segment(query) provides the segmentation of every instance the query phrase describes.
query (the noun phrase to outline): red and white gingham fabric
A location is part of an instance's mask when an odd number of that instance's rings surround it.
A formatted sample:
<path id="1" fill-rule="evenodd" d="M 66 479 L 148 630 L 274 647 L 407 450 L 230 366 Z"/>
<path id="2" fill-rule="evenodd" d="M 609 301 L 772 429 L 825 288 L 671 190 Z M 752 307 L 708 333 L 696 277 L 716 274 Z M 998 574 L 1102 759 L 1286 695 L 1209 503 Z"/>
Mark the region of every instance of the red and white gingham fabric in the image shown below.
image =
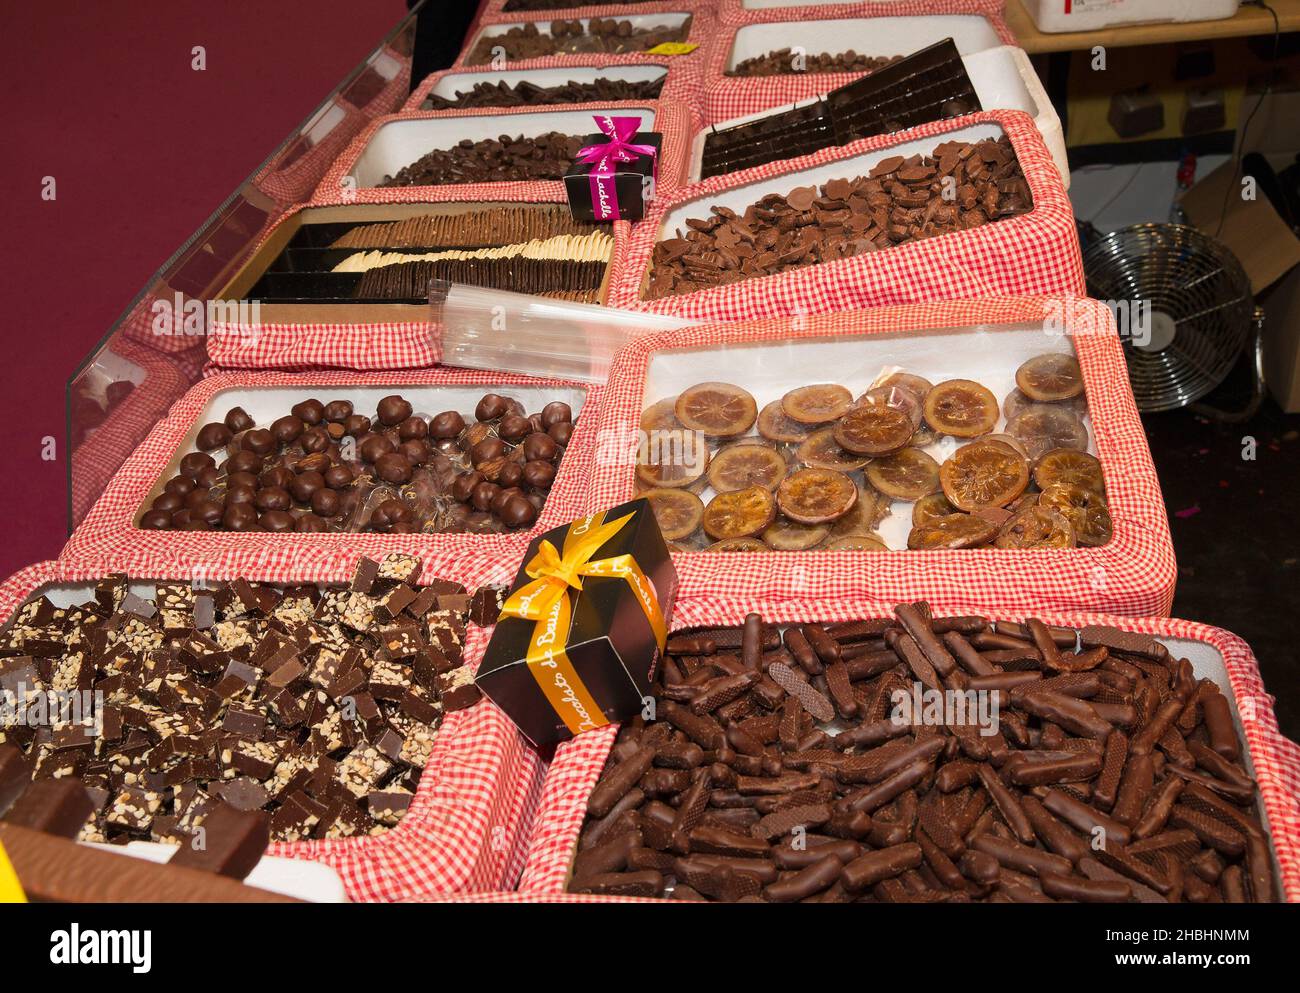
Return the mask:
<path id="1" fill-rule="evenodd" d="M 555 10 L 536 11 L 504 9 L 510 0 L 485 0 L 481 11 L 478 25 L 536 19 L 543 13 L 557 19 L 571 19 L 592 17 L 619 18 L 646 12 L 646 8 L 656 11 L 673 12 L 693 12 L 700 9 L 713 14 L 723 0 L 681 0 L 675 3 L 664 0 L 652 0 L 645 2 L 619 3 L 615 0 L 609 3 L 599 4 L 584 3 L 580 0 L 574 0 L 568 5 Z"/>
<path id="2" fill-rule="evenodd" d="M 349 324 L 265 324 L 252 327 L 222 327 L 222 333 L 207 338 L 210 371 L 226 371 L 242 369 L 273 369 L 285 371 L 308 371 L 320 369 L 382 370 L 431 368 L 441 360 L 441 347 L 433 325 L 428 321 Z"/>
<path id="3" fill-rule="evenodd" d="M 939 617 L 979 612 L 1000 620 L 1035 616 L 1047 623 L 1077 627 L 1091 623 L 1110 624 L 1160 637 L 1199 641 L 1215 649 L 1223 658 L 1229 685 L 1220 687 L 1234 698 L 1241 714 L 1253 771 L 1263 802 L 1287 900 L 1300 902 L 1300 747 L 1279 732 L 1271 697 L 1264 688 L 1256 661 L 1247 643 L 1227 631 L 1199 623 L 1175 619 L 1122 617 L 1103 614 L 1033 612 L 1029 614 L 993 612 L 976 598 L 960 597 L 950 601 L 929 599 Z M 585 813 L 587 799 L 602 770 L 618 730 L 615 724 L 560 744 L 547 768 L 517 899 L 546 898 L 563 891 Z M 822 601 L 725 597 L 678 600 L 672 621 L 672 629 L 739 624 L 748 612 L 757 611 L 771 624 L 810 621 L 834 622 L 890 615 L 893 603 L 846 597 Z M 605 898 L 589 897 L 587 902 L 605 902 Z"/>
<path id="4" fill-rule="evenodd" d="M 1161 491 L 1127 378 L 1125 361 L 1110 310 L 1086 298 L 1059 297 L 937 303 L 817 316 L 796 322 L 782 319 L 700 327 L 645 336 L 623 347 L 615 358 L 604 394 L 598 448 L 589 496 L 590 507 L 614 506 L 635 496 L 635 436 L 646 402 L 647 369 L 655 353 L 663 349 L 722 348 L 729 344 L 895 333 L 931 328 L 961 328 L 1026 322 L 1061 321 L 1072 336 L 1085 383 L 1096 451 L 1103 467 L 1114 530 L 1112 541 L 1099 548 L 1023 550 L 981 549 L 761 553 L 746 555 L 700 552 L 673 554 L 680 581 L 679 597 L 726 595 L 741 601 L 762 598 L 801 600 L 859 596 L 903 601 L 932 597 L 947 601 L 966 595 L 991 608 L 1022 614 L 1044 609 L 1091 609 L 1136 616 L 1168 614 L 1176 580 L 1176 564 Z M 716 351 L 716 362 L 702 356 L 697 364 L 699 381 L 728 379 L 725 351 Z"/>
<path id="5" fill-rule="evenodd" d="M 427 572 L 473 586 L 511 581 L 530 538 L 585 514 L 591 462 L 594 453 L 601 391 L 584 384 L 495 373 L 440 368 L 414 372 L 364 373 L 318 372 L 309 374 L 246 372 L 212 375 L 187 392 L 129 458 L 61 552 L 61 559 L 86 574 L 122 571 L 131 575 L 190 576 L 197 567 L 209 575 L 267 573 L 286 581 L 309 581 L 315 576 L 346 573 L 360 555 L 375 557 L 397 550 L 422 557 Z M 452 534 L 395 535 L 359 533 L 297 534 L 167 531 L 147 531 L 134 525 L 142 505 L 206 407 L 219 393 L 272 386 L 298 388 L 303 396 L 318 395 L 327 400 L 330 386 L 368 386 L 403 388 L 469 385 L 488 387 L 532 386 L 580 389 L 586 393 L 573 436 L 543 510 L 532 530 L 492 535 Z M 210 413 L 213 420 L 237 402 L 233 393 Z"/>
<path id="6" fill-rule="evenodd" d="M 489 117 L 499 123 L 499 134 L 514 133 L 511 121 L 519 116 L 542 113 L 603 113 L 621 106 L 642 106 L 654 110 L 654 130 L 663 136 L 656 186 L 660 198 L 668 196 L 683 186 L 693 122 L 687 109 L 661 101 L 595 102 L 555 106 L 508 108 L 473 108 L 443 111 L 409 111 L 376 119 L 354 139 L 325 175 L 310 205 L 433 202 L 505 199 L 515 201 L 568 202 L 563 180 L 536 180 L 496 183 L 451 184 L 435 186 L 371 187 L 353 189 L 342 184 L 379 130 L 389 124 L 422 120 L 447 121 L 460 117 Z M 596 127 L 593 120 L 587 133 L 596 133 Z"/>
<path id="7" fill-rule="evenodd" d="M 738 31 L 749 25 L 854 18 L 951 15 L 981 15 L 1004 44 L 1019 47 L 1019 43 L 1001 16 L 1001 4 L 971 0 L 896 0 L 891 2 L 822 5 L 747 11 L 745 17 L 721 17 L 717 32 L 710 40 L 703 62 L 703 79 L 701 85 L 701 106 L 705 124 L 716 124 L 739 117 L 813 97 L 848 84 L 868 74 L 864 72 L 793 73 L 769 76 L 728 76 L 726 72 Z M 797 44 L 798 35 L 793 33 L 785 45 Z M 900 51 L 892 54 L 907 55 L 911 51 Z"/>
<path id="8" fill-rule="evenodd" d="M 469 709 L 446 715 L 410 808 L 397 827 L 378 836 L 271 844 L 268 855 L 321 862 L 334 868 L 342 878 L 348 898 L 354 901 L 393 901 L 418 899 L 470 890 L 497 890 L 514 885 L 522 868 L 524 845 L 540 793 L 541 765 L 537 754 L 499 709 L 485 699 Z M 61 561 L 39 563 L 21 570 L 0 585 L 0 619 L 6 622 L 16 608 L 46 585 L 98 579 L 102 573 Z M 275 569 L 243 575 L 258 582 L 344 582 L 351 577 L 351 569 L 281 575 Z M 469 626 L 465 661 L 476 669 L 488 639 L 482 628 Z M 211 572 L 205 577 L 212 581 L 233 578 L 237 573 Z M 135 575 L 164 579 L 180 578 L 175 575 L 143 572 Z"/>
<path id="9" fill-rule="evenodd" d="M 608 295 L 608 305 L 707 321 L 735 321 L 787 315 L 813 314 L 930 300 L 1050 293 L 1084 293 L 1084 273 L 1072 207 L 1053 159 L 1031 117 L 1019 111 L 990 111 L 917 127 L 900 136 L 883 135 L 702 181 L 657 201 L 647 218 L 632 227 L 629 247 Z M 688 216 L 707 217 L 718 194 L 777 177 L 788 178 L 785 190 L 800 185 L 799 172 L 845 160 L 844 178 L 864 175 L 867 170 L 846 160 L 908 142 L 942 143 L 950 133 L 988 122 L 1002 127 L 1016 153 L 1033 197 L 1033 209 L 1018 216 L 877 251 L 679 295 L 646 301 L 642 296 L 655 245 L 675 232 L 660 230 L 668 216 L 679 207 L 690 206 Z"/>

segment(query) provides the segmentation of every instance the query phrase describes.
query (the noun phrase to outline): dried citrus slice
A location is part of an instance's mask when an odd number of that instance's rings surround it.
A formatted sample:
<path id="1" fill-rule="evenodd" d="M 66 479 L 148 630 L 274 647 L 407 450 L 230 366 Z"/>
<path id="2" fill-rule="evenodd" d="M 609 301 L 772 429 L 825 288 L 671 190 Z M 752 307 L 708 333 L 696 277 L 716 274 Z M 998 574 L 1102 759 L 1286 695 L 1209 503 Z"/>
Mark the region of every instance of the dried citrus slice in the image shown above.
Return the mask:
<path id="1" fill-rule="evenodd" d="M 1101 464 L 1097 458 L 1085 452 L 1067 448 L 1049 450 L 1038 460 L 1033 473 L 1035 483 L 1043 490 L 1058 484 L 1081 486 L 1103 495 L 1105 490 Z"/>
<path id="2" fill-rule="evenodd" d="M 798 423 L 811 425 L 827 423 L 842 416 L 853 403 L 853 395 L 845 387 L 834 384 L 816 384 L 795 389 L 785 394 L 781 401 L 781 408 L 787 416 Z"/>
<path id="3" fill-rule="evenodd" d="M 819 546 L 817 550 L 832 551 L 884 551 L 889 549 L 882 539 L 872 534 L 855 534 L 840 537 L 830 538 Z"/>
<path id="4" fill-rule="evenodd" d="M 1068 519 L 1074 530 L 1077 543 L 1081 546 L 1096 547 L 1106 544 L 1113 535 L 1112 522 L 1104 496 L 1094 491 L 1078 485 L 1055 484 L 1043 490 L 1039 498 L 1039 505 L 1056 509 Z"/>
<path id="5" fill-rule="evenodd" d="M 896 384 L 871 388 L 855 402 L 854 406 L 870 405 L 890 407 L 905 412 L 915 429 L 921 425 L 923 418 L 923 409 L 922 398 L 911 389 Z"/>
<path id="6" fill-rule="evenodd" d="M 697 495 L 682 489 L 654 489 L 642 494 L 649 502 L 665 541 L 676 541 L 687 537 L 698 531 L 705 511 L 703 503 Z"/>
<path id="7" fill-rule="evenodd" d="M 908 443 L 908 447 L 921 448 L 927 447 L 935 442 L 939 436 L 925 424 L 923 424 L 915 430 Z"/>
<path id="8" fill-rule="evenodd" d="M 982 442 L 987 442 L 1001 444 L 1020 454 L 1027 459 L 1029 458 L 1027 449 L 1019 440 L 1008 434 L 1002 433 L 983 435 L 979 440 Z"/>
<path id="9" fill-rule="evenodd" d="M 1063 406 L 1047 404 L 1033 404 L 1020 411 L 1007 423 L 1007 432 L 1021 442 L 1033 461 L 1055 448 L 1086 450 L 1088 442 L 1087 429 L 1076 415 Z"/>
<path id="10" fill-rule="evenodd" d="M 968 380 L 955 379 L 936 384 L 925 397 L 924 410 L 926 423 L 937 433 L 964 438 L 976 437 L 990 431 L 997 425 L 999 410 L 995 396 L 981 384 Z"/>
<path id="11" fill-rule="evenodd" d="M 811 434 L 799 447 L 796 453 L 799 461 L 810 467 L 846 472 L 862 468 L 871 460 L 845 451 L 836 440 L 834 428 L 825 428 Z"/>
<path id="12" fill-rule="evenodd" d="M 776 521 L 762 533 L 762 541 L 773 550 L 782 551 L 804 551 L 817 545 L 827 538 L 830 532 L 829 526 L 800 524 L 778 516 Z"/>
<path id="13" fill-rule="evenodd" d="M 643 431 L 638 456 L 637 476 L 643 482 L 653 487 L 677 488 L 690 486 L 703 477 L 710 463 L 710 454 L 707 441 L 702 433 L 678 428 L 655 428 Z"/>
<path id="14" fill-rule="evenodd" d="M 734 492 L 757 484 L 773 490 L 787 472 L 787 462 L 776 449 L 764 443 L 752 442 L 740 442 L 721 449 L 715 454 L 708 468 L 708 480 L 717 493 Z"/>
<path id="15" fill-rule="evenodd" d="M 812 432 L 808 425 L 802 424 L 785 415 L 780 399 L 769 403 L 762 408 L 757 419 L 757 429 L 763 437 L 773 441 L 795 444 L 802 442 Z"/>
<path id="16" fill-rule="evenodd" d="M 1073 527 L 1068 519 L 1057 509 L 1045 506 L 1036 501 L 1024 505 L 1002 526 L 994 540 L 995 547 L 1006 549 L 1069 548 L 1075 547 L 1076 541 Z"/>
<path id="17" fill-rule="evenodd" d="M 1013 516 L 1011 511 L 1003 507 L 990 506 L 978 508 L 972 512 L 972 514 L 992 523 L 1000 529 Z"/>
<path id="18" fill-rule="evenodd" d="M 871 534 L 883 519 L 889 515 L 889 499 L 876 491 L 873 487 L 858 485 L 858 500 L 847 514 L 835 521 L 831 529 L 830 538 L 845 537 L 853 535 Z"/>
<path id="19" fill-rule="evenodd" d="M 775 518 L 776 502 L 770 490 L 760 486 L 753 486 L 742 490 L 716 495 L 704 509 L 703 524 L 705 532 L 716 540 L 756 536 L 765 530 Z"/>
<path id="20" fill-rule="evenodd" d="M 941 491 L 924 497 L 916 501 L 912 509 L 912 523 L 914 527 L 918 527 L 936 518 L 958 513 Z"/>
<path id="21" fill-rule="evenodd" d="M 915 395 L 918 401 L 923 401 L 926 395 L 932 387 L 932 383 L 922 377 L 906 372 L 900 371 L 891 374 L 879 383 L 879 387 L 888 387 L 897 386 L 907 389 Z"/>
<path id="22" fill-rule="evenodd" d="M 878 403 L 867 402 L 856 405 L 842 417 L 833 427 L 834 439 L 841 448 L 858 455 L 877 456 L 891 454 L 906 446 L 916 427 L 907 413 L 899 408 Z"/>
<path id="23" fill-rule="evenodd" d="M 679 396 L 675 405 L 675 416 L 688 428 L 701 431 L 711 437 L 736 437 L 748 431 L 757 418 L 757 407 L 753 396 L 738 386 L 720 382 L 707 382 L 690 387 Z"/>
<path id="24" fill-rule="evenodd" d="M 1010 448 L 997 443 L 976 442 L 959 448 L 941 467 L 940 474 L 943 492 L 951 504 L 960 510 L 971 511 L 981 507 L 1001 507 L 1011 502 L 1023 492 L 1029 480 L 1029 467 L 1025 459 Z"/>
<path id="25" fill-rule="evenodd" d="M 1003 402 L 1002 409 L 1004 416 L 1009 423 L 1018 413 L 1035 403 L 1018 388 L 1014 388 L 1008 393 Z M 1081 416 L 1087 413 L 1086 398 L 1082 394 L 1071 399 L 1058 402 L 1059 406 L 1068 409 Z"/>
<path id="26" fill-rule="evenodd" d="M 764 542 L 756 538 L 746 537 L 727 539 L 716 542 L 704 548 L 703 551 L 714 552 L 761 552 L 771 550 Z"/>
<path id="27" fill-rule="evenodd" d="M 940 489 L 939 465 L 933 457 L 917 448 L 908 447 L 892 455 L 874 460 L 866 467 L 865 474 L 868 481 L 883 494 L 897 500 L 917 500 Z"/>
<path id="28" fill-rule="evenodd" d="M 1023 363 L 1016 372 L 1016 382 L 1019 389 L 1032 400 L 1040 402 L 1052 402 L 1070 399 L 1083 393 L 1084 387 L 1081 371 L 1077 360 L 1072 354 L 1052 353 L 1036 356 Z"/>
<path id="29" fill-rule="evenodd" d="M 849 512 L 858 500 L 858 489 L 853 480 L 843 473 L 827 469 L 805 468 L 788 475 L 778 487 L 776 497 L 778 505 L 786 516 L 799 523 L 818 524 L 837 520 Z"/>
<path id="30" fill-rule="evenodd" d="M 675 413 L 675 405 L 678 397 L 670 397 L 656 402 L 645 409 L 641 417 L 640 426 L 643 431 L 675 429 L 682 427 Z"/>
<path id="31" fill-rule="evenodd" d="M 947 549 L 966 548 L 985 543 L 995 536 L 998 530 L 997 525 L 974 515 L 958 513 L 935 518 L 922 525 L 913 527 L 908 537 L 908 549 Z"/>

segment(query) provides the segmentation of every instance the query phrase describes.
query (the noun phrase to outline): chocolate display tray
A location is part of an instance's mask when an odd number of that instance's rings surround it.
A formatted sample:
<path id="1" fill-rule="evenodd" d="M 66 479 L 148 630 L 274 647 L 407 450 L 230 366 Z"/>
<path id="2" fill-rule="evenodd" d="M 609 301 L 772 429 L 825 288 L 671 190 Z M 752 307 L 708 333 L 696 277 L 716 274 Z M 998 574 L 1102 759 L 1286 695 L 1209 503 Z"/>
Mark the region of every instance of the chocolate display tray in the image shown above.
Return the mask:
<path id="1" fill-rule="evenodd" d="M 200 428 L 210 422 L 222 420 L 230 408 L 240 406 L 253 418 L 258 427 L 267 427 L 276 418 L 286 415 L 294 404 L 313 396 L 325 403 L 333 399 L 351 400 L 357 412 L 369 416 L 374 412 L 378 399 L 391 394 L 400 394 L 412 404 L 416 413 L 428 416 L 447 410 L 459 410 L 471 424 L 475 404 L 485 393 L 494 392 L 520 400 L 530 412 L 539 411 L 548 403 L 558 400 L 570 404 L 576 422 L 587 398 L 584 389 L 566 387 L 467 385 L 316 385 L 304 382 L 294 386 L 252 387 L 221 389 L 209 399 L 137 509 L 131 523 L 136 527 L 151 501 L 163 492 L 166 481 L 178 472 L 181 458 L 197 449 L 195 442 Z M 566 472 L 578 471 L 561 459 L 556 478 L 557 482 Z"/>
<path id="2" fill-rule="evenodd" d="M 515 85 L 525 81 L 541 87 L 559 86 L 569 82 L 592 83 L 601 78 L 616 81 L 639 82 L 663 79 L 667 74 L 667 67 L 652 65 L 631 65 L 616 64 L 599 68 L 585 67 L 486 71 L 446 73 L 429 91 L 429 95 L 454 100 L 457 91 L 468 92 L 481 83 Z M 427 97 L 419 108 L 423 111 L 433 110 Z M 504 113 L 517 108 L 498 108 Z"/>
<path id="3" fill-rule="evenodd" d="M 507 135 L 511 137 L 534 137 L 550 132 L 581 136 L 592 134 L 595 130 L 593 115 L 604 112 L 600 109 L 583 111 L 535 111 L 513 112 L 486 108 L 483 113 L 463 116 L 391 120 L 377 129 L 348 172 L 358 188 L 374 188 L 380 185 L 386 176 L 391 176 L 435 149 L 450 149 L 462 140 L 478 141 Z M 653 131 L 655 111 L 644 106 L 610 108 L 608 112 L 621 116 L 637 116 L 642 121 L 639 130 Z M 401 187 L 403 191 L 421 187 Z"/>
<path id="4" fill-rule="evenodd" d="M 795 342 L 758 342 L 655 352 L 649 362 L 643 408 L 704 381 L 724 381 L 740 386 L 753 394 L 759 410 L 795 387 L 819 383 L 837 383 L 848 388 L 856 397 L 867 391 L 876 379 L 897 369 L 921 376 L 934 384 L 951 379 L 972 379 L 992 391 L 1000 404 L 1015 387 L 1015 370 L 1030 357 L 1048 353 L 1075 354 L 1069 336 L 1053 333 L 1039 323 L 992 326 L 921 330 L 884 334 L 801 339 Z M 906 541 L 911 530 L 911 501 L 893 501 L 877 532 L 890 549 L 909 554 Z M 940 438 L 922 449 L 941 463 L 967 439 Z M 1089 430 L 1089 453 L 1097 454 L 1091 415 L 1083 418 Z M 698 494 L 706 505 L 715 493 L 711 487 Z M 1005 430 L 1005 417 L 1000 417 L 994 433 Z"/>
<path id="5" fill-rule="evenodd" d="M 367 249 L 329 249 L 330 243 L 355 226 L 425 215 L 451 215 L 500 206 L 547 209 L 555 205 L 492 201 L 327 206 L 303 209 L 282 222 L 214 297 L 227 300 L 258 299 L 261 323 L 335 323 L 354 324 L 428 321 L 428 300 L 368 302 L 347 298 L 347 292 L 359 279 L 359 274 L 331 274 L 327 270 L 347 255 Z M 286 285 L 297 277 L 307 274 L 301 285 L 333 295 L 343 293 L 343 298 L 285 296 L 279 300 L 259 298 L 256 292 L 268 277 L 291 276 Z M 597 297 L 605 301 L 608 266 Z M 411 251 L 387 246 L 372 246 L 394 251 Z M 288 294 L 301 287 L 285 285 Z M 309 268 L 318 262 L 326 271 Z M 455 247 L 474 248 L 487 246 L 468 245 Z"/>

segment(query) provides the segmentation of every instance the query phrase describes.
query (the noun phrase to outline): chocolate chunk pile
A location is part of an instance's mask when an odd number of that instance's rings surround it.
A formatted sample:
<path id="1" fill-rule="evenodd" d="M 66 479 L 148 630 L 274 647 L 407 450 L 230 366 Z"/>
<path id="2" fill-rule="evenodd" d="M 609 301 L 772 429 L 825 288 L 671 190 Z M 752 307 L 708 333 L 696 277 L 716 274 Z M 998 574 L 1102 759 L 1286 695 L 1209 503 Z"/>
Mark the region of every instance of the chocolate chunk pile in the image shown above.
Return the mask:
<path id="1" fill-rule="evenodd" d="M 490 208 L 468 210 L 461 213 L 422 215 L 395 221 L 358 225 L 332 242 L 332 248 L 428 248 L 506 245 L 565 235 L 585 236 L 601 227 L 576 221 L 567 205 L 519 205 L 501 204 Z"/>
<path id="2" fill-rule="evenodd" d="M 867 177 L 831 179 L 822 186 L 800 187 L 785 195 L 769 194 L 740 213 L 715 205 L 708 217 L 687 219 L 687 231 L 654 246 L 647 295 L 649 299 L 685 293 L 843 258 L 955 231 L 965 230 L 1032 210 L 1032 195 L 1009 141 L 1005 137 L 972 143 L 956 141 L 941 142 L 929 156 L 891 156 L 874 165 Z"/>
<path id="3" fill-rule="evenodd" d="M 351 401 L 306 399 L 262 429 L 241 406 L 230 409 L 222 421 L 202 425 L 196 436 L 197 451 L 188 453 L 140 518 L 141 528 L 279 532 L 366 531 L 392 533 L 489 532 L 532 525 L 543 506 L 574 426 L 570 405 L 556 400 L 531 416 L 518 400 L 489 392 L 478 401 L 471 421 L 454 409 L 431 416 L 416 413 L 411 403 L 398 394 L 380 399 L 373 418 L 356 412 Z"/>
<path id="4" fill-rule="evenodd" d="M 618 101 L 659 98 L 664 78 L 630 81 L 609 79 L 602 77 L 590 82 L 568 82 L 552 86 L 540 86 L 525 80 L 515 84 L 478 82 L 467 92 L 457 91 L 454 99 L 431 94 L 422 109 L 441 110 L 480 107 L 504 107 L 567 104 L 602 101 Z"/>
<path id="5" fill-rule="evenodd" d="M 466 61 L 470 65 L 490 63 L 503 51 L 505 58 L 512 60 L 532 59 L 557 54 L 596 53 L 618 54 L 643 51 L 664 43 L 685 41 L 690 32 L 691 20 L 689 16 L 680 24 L 638 28 L 632 21 L 609 18 L 591 18 L 585 27 L 582 20 L 553 20 L 548 31 L 542 33 L 534 23 L 510 28 L 506 33 L 481 36 Z"/>
<path id="6" fill-rule="evenodd" d="M 589 6 L 593 6 L 585 0 L 508 0 L 503 8 L 505 12 L 524 11 L 553 10 Z M 657 2 L 657 0 L 621 0 L 620 6 L 647 2 Z"/>
<path id="7" fill-rule="evenodd" d="M 41 597 L 25 605 L 0 636 L 0 686 L 10 707 L 0 740 L 0 816 L 11 803 L 15 783 L 36 780 L 36 796 L 22 800 L 6 818 L 43 830 L 108 843 L 146 840 L 188 843 L 191 833 L 224 806 L 238 812 L 264 812 L 272 839 L 284 841 L 377 834 L 400 822 L 411 801 L 445 713 L 471 706 L 480 696 L 461 657 L 469 597 L 459 584 L 437 580 L 419 585 L 420 559 L 395 553 L 378 562 L 362 559 L 350 587 L 275 587 L 238 580 L 210 589 L 160 581 L 151 600 L 132 594 L 123 575 L 105 577 L 85 604 L 63 609 Z M 82 709 L 53 707 L 50 701 L 73 694 L 99 703 Z"/>
<path id="8" fill-rule="evenodd" d="M 807 73 L 843 72 L 872 72 L 898 61 L 902 56 L 876 56 L 862 55 L 850 50 L 840 53 L 797 54 L 789 47 L 743 60 L 725 74 L 729 76 L 746 77 Z"/>
<path id="9" fill-rule="evenodd" d="M 1243 766 L 1244 751 L 1223 693 L 1151 637 L 1110 627 L 1056 628 L 1031 619 L 1022 625 L 969 617 L 935 619 L 921 602 L 897 607 L 896 618 L 776 629 L 751 613 L 742 627 L 683 632 L 670 639 L 657 690 L 658 720 L 623 726 L 604 773 L 590 794 L 569 888 L 572 892 L 747 902 L 1271 902 L 1279 899 L 1269 841 L 1257 814 L 1257 787 Z"/>
<path id="10" fill-rule="evenodd" d="M 387 176 L 377 185 L 385 187 L 536 180 L 558 180 L 563 178 L 583 144 L 582 137 L 549 132 L 536 137 L 502 137 L 477 141 L 465 139 L 452 148 L 432 150 L 414 162 L 400 169 L 395 176 Z"/>

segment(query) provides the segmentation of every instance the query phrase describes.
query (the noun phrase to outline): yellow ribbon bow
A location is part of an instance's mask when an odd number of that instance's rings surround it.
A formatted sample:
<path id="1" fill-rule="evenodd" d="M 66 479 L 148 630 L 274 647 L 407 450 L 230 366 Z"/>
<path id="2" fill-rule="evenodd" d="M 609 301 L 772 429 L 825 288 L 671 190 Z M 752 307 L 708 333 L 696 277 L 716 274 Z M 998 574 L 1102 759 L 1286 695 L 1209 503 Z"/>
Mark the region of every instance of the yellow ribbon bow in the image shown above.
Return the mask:
<path id="1" fill-rule="evenodd" d="M 524 570 L 531 579 L 505 601 L 500 617 L 535 621 L 525 662 L 551 705 L 574 736 L 610 723 L 583 683 L 565 650 L 572 614 L 570 590 L 582 590 L 584 577 L 600 576 L 625 579 L 634 591 L 662 652 L 666 642 L 666 623 L 652 586 L 633 556 L 625 554 L 597 560 L 593 556 L 635 516 L 630 514 L 606 523 L 603 513 L 570 524 L 561 551 L 544 539 Z"/>

